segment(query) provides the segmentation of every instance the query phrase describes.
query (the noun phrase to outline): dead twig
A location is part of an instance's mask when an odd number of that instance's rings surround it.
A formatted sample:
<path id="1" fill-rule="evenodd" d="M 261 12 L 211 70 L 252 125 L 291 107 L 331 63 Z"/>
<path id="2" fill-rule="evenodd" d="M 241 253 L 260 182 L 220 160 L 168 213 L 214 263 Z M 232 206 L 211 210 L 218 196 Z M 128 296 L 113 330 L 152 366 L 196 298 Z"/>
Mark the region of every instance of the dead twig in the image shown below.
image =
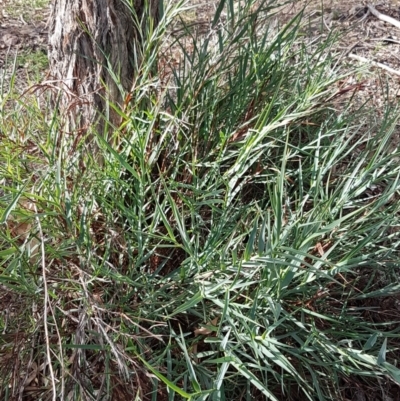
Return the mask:
<path id="1" fill-rule="evenodd" d="M 373 6 L 369 5 L 367 7 L 371 14 L 372 14 L 377 18 L 381 20 L 389 23 L 400 29 L 400 21 L 397 20 L 391 17 L 381 13 L 374 8 Z"/>
<path id="2" fill-rule="evenodd" d="M 361 19 L 357 21 L 359 23 L 364 21 L 369 16 L 370 12 L 370 11 L 368 8 L 366 12 L 364 15 Z"/>
<path id="3" fill-rule="evenodd" d="M 35 217 L 37 224 L 39 232 L 40 240 L 41 262 L 42 268 L 43 288 L 44 292 L 44 303 L 43 322 L 45 334 L 46 352 L 47 360 L 50 374 L 52 390 L 52 400 L 56 401 L 57 397 L 56 384 L 56 380 L 52 364 L 52 362 L 48 324 L 48 311 L 50 311 L 53 317 L 54 321 L 56 321 L 52 307 L 49 295 L 47 280 L 47 269 L 46 265 L 45 252 L 45 240 L 37 208 L 35 203 L 33 204 L 36 217 Z M 57 327 L 57 333 L 59 337 L 60 345 L 61 349 L 61 339 L 60 334 Z M 63 388 L 62 393 L 63 395 Z"/>
<path id="4" fill-rule="evenodd" d="M 362 62 L 367 63 L 371 65 L 385 70 L 390 73 L 395 75 L 400 76 L 400 71 L 394 69 L 384 64 L 370 60 L 364 57 L 353 54 L 349 54 L 348 57 Z"/>
<path id="5" fill-rule="evenodd" d="M 387 42 L 389 43 L 400 44 L 400 41 L 393 39 L 389 37 L 385 38 L 371 38 L 368 40 L 376 41 Z"/>

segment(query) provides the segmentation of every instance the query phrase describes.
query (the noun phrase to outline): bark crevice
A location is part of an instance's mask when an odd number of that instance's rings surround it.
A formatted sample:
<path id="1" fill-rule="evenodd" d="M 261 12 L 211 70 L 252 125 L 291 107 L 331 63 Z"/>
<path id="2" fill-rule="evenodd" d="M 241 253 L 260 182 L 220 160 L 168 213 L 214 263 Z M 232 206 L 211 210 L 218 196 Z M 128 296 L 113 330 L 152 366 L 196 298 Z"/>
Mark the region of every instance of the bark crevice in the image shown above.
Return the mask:
<path id="1" fill-rule="evenodd" d="M 117 125 L 119 117 L 112 108 L 107 107 L 108 101 L 120 106 L 123 101 L 123 94 L 130 90 L 136 72 L 136 66 L 140 65 L 141 60 L 134 59 L 140 55 L 141 42 L 141 35 L 137 30 L 132 11 L 123 0 L 54 0 L 50 17 L 49 48 L 48 53 L 51 78 L 59 89 L 60 94 L 56 94 L 59 109 L 66 119 L 68 131 L 87 127 L 96 120 L 96 128 L 100 131 L 105 127 L 98 115 L 105 115 L 111 124 Z M 139 22 L 142 18 L 144 10 L 144 0 L 136 0 L 133 5 Z M 158 0 L 150 0 L 151 17 L 157 22 L 158 12 Z"/>

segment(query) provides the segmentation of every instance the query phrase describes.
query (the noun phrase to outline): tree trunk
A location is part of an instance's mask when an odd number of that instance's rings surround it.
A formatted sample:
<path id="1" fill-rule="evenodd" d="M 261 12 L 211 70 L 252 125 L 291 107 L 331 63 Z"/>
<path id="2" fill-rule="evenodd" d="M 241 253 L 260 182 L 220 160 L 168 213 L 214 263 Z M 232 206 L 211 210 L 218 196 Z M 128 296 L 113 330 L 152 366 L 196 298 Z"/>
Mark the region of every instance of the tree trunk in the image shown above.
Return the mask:
<path id="1" fill-rule="evenodd" d="M 105 125 L 102 115 L 113 124 L 118 124 L 118 115 L 108 106 L 108 102 L 118 105 L 122 105 L 124 92 L 131 90 L 133 79 L 140 65 L 141 44 L 143 39 L 142 32 L 147 32 L 144 25 L 149 24 L 151 17 L 155 26 L 158 20 L 158 0 L 150 0 L 150 15 L 144 15 L 145 0 L 54 0 L 50 17 L 49 54 L 50 76 L 58 89 L 57 100 L 59 110 L 66 118 L 68 130 L 85 129 L 97 119 L 96 127 L 101 135 Z M 140 20 L 142 30 L 136 29 Z M 136 11 L 136 19 L 132 10 Z"/>

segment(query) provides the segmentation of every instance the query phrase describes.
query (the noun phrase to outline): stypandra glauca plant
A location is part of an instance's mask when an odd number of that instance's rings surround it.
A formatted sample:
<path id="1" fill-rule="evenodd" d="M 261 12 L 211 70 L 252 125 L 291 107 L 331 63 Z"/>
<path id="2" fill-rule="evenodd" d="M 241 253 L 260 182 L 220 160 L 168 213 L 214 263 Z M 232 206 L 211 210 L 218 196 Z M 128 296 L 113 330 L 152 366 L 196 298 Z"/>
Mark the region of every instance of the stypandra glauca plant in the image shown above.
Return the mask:
<path id="1" fill-rule="evenodd" d="M 335 85 L 355 71 L 345 72 L 335 48 L 338 38 L 334 35 L 309 41 L 304 38 L 302 14 L 279 23 L 279 7 L 272 1 L 220 2 L 208 24 L 196 24 L 197 9 L 183 1 L 166 5 L 158 27 L 136 23 L 147 28 L 137 77 L 125 105 L 109 104 L 121 117 L 121 126 L 110 126 L 109 137 L 90 131 L 104 162 L 97 166 L 98 156 L 86 151 L 88 138 L 63 134 L 62 121 L 34 96 L 19 100 L 6 99 L 2 107 L 0 165 L 3 177 L 1 194 L 0 275 L 9 314 L 2 317 L 1 399 L 11 399 L 14 391 L 37 385 L 43 399 L 51 399 L 54 393 L 61 399 L 213 400 L 336 400 L 345 399 L 348 383 L 399 384 L 400 378 L 394 355 L 398 345 L 399 327 L 396 318 L 374 319 L 375 301 L 398 293 L 399 239 L 399 149 L 394 141 L 398 110 L 387 104 L 380 116 L 367 104 L 357 107 L 345 95 L 355 89 Z M 18 354 L 20 372 L 15 374 L 10 361 Z"/>

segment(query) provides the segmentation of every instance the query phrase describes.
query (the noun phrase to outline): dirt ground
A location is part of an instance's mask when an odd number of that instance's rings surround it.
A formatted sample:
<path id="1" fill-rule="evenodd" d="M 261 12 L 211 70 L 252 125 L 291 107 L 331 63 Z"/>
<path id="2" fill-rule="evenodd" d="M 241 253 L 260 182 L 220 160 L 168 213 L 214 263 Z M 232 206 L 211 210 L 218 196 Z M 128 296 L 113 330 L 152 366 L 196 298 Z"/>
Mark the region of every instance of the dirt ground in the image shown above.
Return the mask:
<path id="1" fill-rule="evenodd" d="M 342 36 L 338 47 L 334 50 L 341 53 L 342 63 L 352 65 L 363 63 L 367 67 L 364 78 L 362 98 L 371 98 L 377 108 L 381 107 L 383 99 L 381 92 L 382 80 L 387 82 L 388 94 L 394 102 L 400 95 L 400 29 L 373 16 L 363 4 L 361 0 L 299 0 L 291 2 L 280 8 L 275 17 L 282 25 L 305 7 L 304 25 L 304 40 L 313 40 L 317 37 L 325 37 L 332 32 L 340 32 Z M 49 6 L 44 6 L 48 0 L 0 0 L 0 69 L 5 65 L 6 60 L 11 61 L 16 51 L 21 55 L 29 53 L 31 57 L 25 57 L 18 67 L 18 75 L 22 77 L 27 74 L 25 70 L 31 67 L 32 54 L 39 52 L 46 55 L 47 47 L 47 21 L 49 14 Z M 190 4 L 196 7 L 184 13 L 183 19 L 189 22 L 195 22 L 206 30 L 208 23 L 212 17 L 218 0 L 191 0 Z M 378 11 L 400 21 L 400 0 L 382 1 L 375 7 Z M 371 65 L 366 61 L 380 63 L 392 68 L 396 72 L 387 72 L 382 68 L 378 68 Z M 355 56 L 362 57 L 366 60 L 361 61 L 350 58 Z"/>
<path id="2" fill-rule="evenodd" d="M 367 67 L 361 75 L 347 77 L 346 85 L 363 83 L 357 95 L 359 103 L 371 99 L 377 114 L 382 114 L 384 101 L 387 96 L 392 103 L 398 103 L 400 98 L 400 29 L 387 22 L 381 20 L 371 14 L 361 0 L 297 0 L 281 8 L 275 17 L 282 26 L 305 6 L 303 35 L 305 41 L 311 41 L 318 37 L 326 37 L 333 32 L 341 33 L 340 42 L 333 50 L 344 67 L 348 68 L 361 63 Z M 17 53 L 22 56 L 30 53 L 31 57 L 22 58 L 17 70 L 17 87 L 22 93 L 27 87 L 27 74 L 33 63 L 38 61 L 37 55 L 46 55 L 47 47 L 47 21 L 50 7 L 45 6 L 45 1 L 23 0 L 0 0 L 0 76 L 7 82 L 11 74 L 10 62 Z M 369 387 L 363 382 L 350 378 L 343 385 L 343 399 L 359 401 L 377 400 L 392 401 L 400 400 L 400 387 L 393 383 L 382 381 L 379 388 L 374 384 Z M 193 22 L 206 29 L 216 7 L 218 0 L 191 0 L 196 8 L 187 11 L 183 17 L 186 22 Z M 370 301 L 377 310 L 375 315 L 390 320 L 400 320 L 400 296 L 394 296 Z M 400 21 L 400 0 L 381 1 L 374 6 L 379 12 Z M 370 62 L 381 63 L 380 67 L 374 66 Z M 386 71 L 383 66 L 390 67 L 392 71 Z M 0 296 L 0 306 L 4 301 L 4 297 Z M 40 76 L 45 76 L 46 72 L 45 67 Z M 400 359 L 398 350 L 396 359 Z"/>
<path id="3" fill-rule="evenodd" d="M 46 25 L 49 11 L 48 3 L 38 3 L 34 7 L 35 1 L 9 0 L 0 0 L 0 67 L 5 62 L 8 53 L 28 51 L 34 51 L 40 49 L 46 49 L 47 45 L 47 29 Z"/>

